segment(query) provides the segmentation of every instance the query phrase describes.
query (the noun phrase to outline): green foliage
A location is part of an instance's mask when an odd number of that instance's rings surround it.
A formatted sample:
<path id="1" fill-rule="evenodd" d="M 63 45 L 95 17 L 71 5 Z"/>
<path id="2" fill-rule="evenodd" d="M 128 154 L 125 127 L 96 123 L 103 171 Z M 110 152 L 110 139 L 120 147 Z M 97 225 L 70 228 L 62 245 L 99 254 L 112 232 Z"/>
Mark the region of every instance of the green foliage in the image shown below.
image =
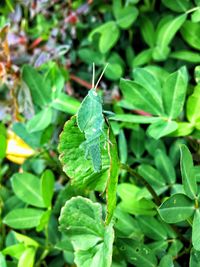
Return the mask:
<path id="1" fill-rule="evenodd" d="M 32 1 L 18 1 L 6 0 L 1 4 L 0 11 L 0 227 L 0 267 L 7 267 L 72 266 L 83 267 L 126 267 L 130 266 L 143 267 L 154 266 L 163 267 L 199 267 L 200 263 L 200 166 L 200 54 L 200 0 L 174 0 L 150 1 L 129 0 L 97 1 Z M 103 78 L 94 85 L 94 81 L 101 75 L 103 69 Z M 93 63 L 97 68 L 92 78 Z"/>

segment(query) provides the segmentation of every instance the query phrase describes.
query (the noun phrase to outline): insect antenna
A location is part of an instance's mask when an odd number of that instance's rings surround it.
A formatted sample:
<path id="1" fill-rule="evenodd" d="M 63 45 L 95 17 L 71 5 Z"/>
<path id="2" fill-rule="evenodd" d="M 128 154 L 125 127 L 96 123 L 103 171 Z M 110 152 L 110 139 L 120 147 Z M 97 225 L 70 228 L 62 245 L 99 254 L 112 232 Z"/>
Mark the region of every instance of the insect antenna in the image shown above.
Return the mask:
<path id="1" fill-rule="evenodd" d="M 93 61 L 93 69 L 92 82 L 92 88 L 94 88 L 95 76 L 95 65 Z"/>
<path id="2" fill-rule="evenodd" d="M 108 63 L 107 63 L 102 72 L 94 88 L 96 90 L 101 79 L 108 65 Z"/>

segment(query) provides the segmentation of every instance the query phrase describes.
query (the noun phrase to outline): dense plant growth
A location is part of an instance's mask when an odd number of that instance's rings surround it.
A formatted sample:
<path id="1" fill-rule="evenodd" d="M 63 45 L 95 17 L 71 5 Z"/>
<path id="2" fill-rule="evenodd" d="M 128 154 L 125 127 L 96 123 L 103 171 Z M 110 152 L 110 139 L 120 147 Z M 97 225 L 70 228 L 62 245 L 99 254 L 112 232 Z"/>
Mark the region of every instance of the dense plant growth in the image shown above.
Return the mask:
<path id="1" fill-rule="evenodd" d="M 91 267 L 124 267 L 128 266 L 145 267 L 200 266 L 200 210 L 199 206 L 200 178 L 200 0 L 162 0 L 64 1 L 54 0 L 18 1 L 6 0 L 0 7 L 0 185 L 0 267 L 7 267 L 60 267 L 64 266 Z"/>

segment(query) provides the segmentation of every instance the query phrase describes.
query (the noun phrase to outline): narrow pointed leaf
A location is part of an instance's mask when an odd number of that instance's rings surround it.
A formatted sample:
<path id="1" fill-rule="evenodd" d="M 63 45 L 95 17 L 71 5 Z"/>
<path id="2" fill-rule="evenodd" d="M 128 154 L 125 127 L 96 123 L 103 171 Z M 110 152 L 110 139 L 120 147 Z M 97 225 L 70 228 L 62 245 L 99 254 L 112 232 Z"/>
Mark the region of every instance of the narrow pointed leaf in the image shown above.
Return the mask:
<path id="1" fill-rule="evenodd" d="M 197 195 L 197 185 L 194 173 L 194 169 L 192 156 L 188 148 L 184 145 L 183 144 L 180 148 L 181 156 L 180 163 L 181 167 L 181 171 L 183 184 L 184 190 L 188 197 L 189 197 L 192 199 L 194 199 Z"/>
<path id="2" fill-rule="evenodd" d="M 78 267 L 95 267 L 97 266 L 102 267 L 111 267 L 112 250 L 112 246 L 114 238 L 114 234 L 113 230 L 112 225 L 105 226 L 102 217 L 102 209 L 100 203 L 94 203 L 90 200 L 82 197 L 74 197 L 67 201 L 64 207 L 62 208 L 59 220 L 60 226 L 60 230 L 65 233 L 69 236 L 73 245 L 75 252 L 75 262 Z"/>
<path id="3" fill-rule="evenodd" d="M 185 67 L 182 67 L 177 71 L 169 75 L 165 82 L 163 90 L 163 99 L 165 111 L 169 118 L 174 119 L 178 117 L 182 111 L 185 99 L 185 94 L 186 96 L 188 77 L 187 72 Z"/>
<path id="4" fill-rule="evenodd" d="M 193 220 L 192 229 L 192 243 L 195 249 L 199 251 L 200 251 L 200 213 L 199 209 L 196 209 Z"/>

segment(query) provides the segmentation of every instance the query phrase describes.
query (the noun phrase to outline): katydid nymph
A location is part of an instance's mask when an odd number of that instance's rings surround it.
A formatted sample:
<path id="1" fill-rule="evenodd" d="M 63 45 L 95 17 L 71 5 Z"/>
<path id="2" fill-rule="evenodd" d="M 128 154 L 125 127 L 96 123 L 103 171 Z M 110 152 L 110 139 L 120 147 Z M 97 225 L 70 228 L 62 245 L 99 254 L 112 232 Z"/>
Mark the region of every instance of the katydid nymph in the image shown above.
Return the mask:
<path id="1" fill-rule="evenodd" d="M 85 149 L 85 158 L 90 157 L 92 161 L 94 172 L 99 172 L 101 169 L 101 156 L 100 143 L 100 139 L 102 135 L 106 138 L 105 134 L 103 129 L 105 120 L 103 114 L 102 104 L 102 100 L 101 96 L 97 92 L 97 87 L 105 71 L 108 64 L 106 65 L 99 78 L 95 86 L 94 84 L 95 74 L 95 68 L 93 63 L 93 68 L 92 87 L 86 96 L 83 100 L 77 114 L 77 123 L 78 127 L 82 133 L 84 133 L 86 140 L 81 144 L 80 148 Z"/>

